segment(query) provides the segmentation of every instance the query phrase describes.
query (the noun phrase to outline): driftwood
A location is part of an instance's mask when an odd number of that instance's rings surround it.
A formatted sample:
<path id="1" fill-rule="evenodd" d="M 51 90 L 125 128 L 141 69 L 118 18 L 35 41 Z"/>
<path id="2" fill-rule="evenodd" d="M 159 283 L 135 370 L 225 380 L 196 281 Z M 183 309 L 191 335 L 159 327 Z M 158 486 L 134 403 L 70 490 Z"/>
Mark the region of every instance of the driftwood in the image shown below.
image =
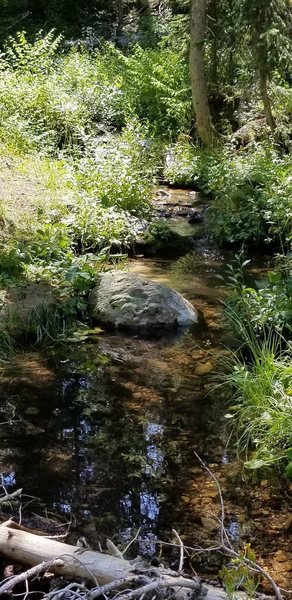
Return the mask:
<path id="1" fill-rule="evenodd" d="M 133 564 L 123 558 L 124 553 L 137 537 L 138 533 L 122 553 L 108 540 L 108 548 L 112 555 L 105 554 L 88 549 L 70 545 L 39 535 L 40 533 L 17 524 L 12 521 L 8 521 L 0 525 L 0 554 L 15 562 L 21 563 L 30 567 L 26 572 L 6 579 L 0 584 L 0 598 L 4 592 L 10 592 L 19 582 L 25 582 L 27 591 L 23 597 L 27 597 L 29 579 L 48 571 L 58 575 L 64 575 L 74 581 L 62 589 L 52 591 L 43 596 L 43 600 L 75 600 L 94 600 L 103 596 L 108 599 L 131 600 L 139 599 L 148 600 L 171 600 L 174 596 L 176 600 L 227 600 L 227 594 L 222 589 L 209 585 L 203 584 L 199 578 L 188 579 L 183 574 L 184 551 L 190 550 L 194 552 L 219 552 L 250 569 L 251 574 L 256 573 L 268 581 L 277 600 L 283 600 L 281 590 L 270 575 L 260 565 L 235 551 L 232 546 L 225 528 L 225 514 L 223 498 L 219 483 L 215 476 L 196 453 L 195 454 L 199 462 L 208 473 L 217 488 L 221 507 L 221 516 L 219 520 L 219 542 L 211 548 L 189 547 L 184 545 L 178 533 L 173 530 L 177 543 L 166 544 L 177 548 L 180 556 L 178 573 L 160 567 L 158 568 L 147 567 L 135 560 Z M 236 598 L 247 600 L 247 595 L 243 592 L 236 591 Z"/>
<path id="2" fill-rule="evenodd" d="M 0 554 L 13 561 L 32 567 L 44 562 L 51 565 L 49 570 L 58 575 L 64 575 L 74 578 L 80 578 L 88 580 L 96 584 L 104 584 L 122 578 L 127 577 L 133 567 L 127 560 L 104 554 L 88 549 L 84 549 L 40 536 L 23 530 L 11 521 L 0 526 Z"/>
<path id="3" fill-rule="evenodd" d="M 12 521 L 8 521 L 0 525 L 0 553 L 8 559 L 18 563 L 31 566 L 27 571 L 3 581 L 0 585 L 0 595 L 11 590 L 18 584 L 49 571 L 57 575 L 64 575 L 74 580 L 81 579 L 97 586 L 90 589 L 83 583 L 72 583 L 61 590 L 47 593 L 44 598 L 48 600 L 56 600 L 63 597 L 63 593 L 67 591 L 71 599 L 77 597 L 86 600 L 94 600 L 115 590 L 120 590 L 119 597 L 123 600 L 132 600 L 154 594 L 157 598 L 174 597 L 178 600 L 185 600 L 190 597 L 200 600 L 226 600 L 226 595 L 222 590 L 209 586 L 202 585 L 198 578 L 191 579 L 169 570 L 161 568 L 152 568 L 140 571 L 138 566 L 118 556 L 112 556 L 88 549 L 82 549 L 77 546 L 72 546 L 28 531 Z M 170 593 L 165 595 L 167 589 Z"/>

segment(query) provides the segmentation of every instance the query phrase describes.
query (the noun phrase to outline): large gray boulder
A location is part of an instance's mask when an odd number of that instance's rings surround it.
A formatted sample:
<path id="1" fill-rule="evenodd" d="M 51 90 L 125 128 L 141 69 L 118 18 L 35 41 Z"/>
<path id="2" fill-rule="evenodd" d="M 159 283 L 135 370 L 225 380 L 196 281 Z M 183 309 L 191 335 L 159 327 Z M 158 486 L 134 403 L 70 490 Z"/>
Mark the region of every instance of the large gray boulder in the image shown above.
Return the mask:
<path id="1" fill-rule="evenodd" d="M 102 274 L 98 285 L 92 291 L 90 297 L 90 303 L 92 310 L 92 316 L 100 323 L 120 329 L 130 329 L 149 333 L 163 328 L 188 327 L 198 323 L 198 314 L 191 304 L 180 294 L 164 285 L 152 281 L 136 274 L 114 270 Z"/>

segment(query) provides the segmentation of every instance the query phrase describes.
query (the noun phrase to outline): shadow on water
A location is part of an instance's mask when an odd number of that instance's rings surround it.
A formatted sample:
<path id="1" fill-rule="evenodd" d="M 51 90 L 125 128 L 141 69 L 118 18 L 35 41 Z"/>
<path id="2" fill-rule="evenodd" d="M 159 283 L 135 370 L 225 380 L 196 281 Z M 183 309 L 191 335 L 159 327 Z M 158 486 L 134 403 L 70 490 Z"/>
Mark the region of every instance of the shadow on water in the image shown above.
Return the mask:
<path id="1" fill-rule="evenodd" d="M 170 540 L 172 527 L 178 529 L 189 543 L 207 546 L 216 540 L 220 507 L 216 489 L 195 458 L 194 452 L 198 453 L 218 476 L 226 502 L 226 525 L 232 542 L 249 541 L 264 558 L 266 546 L 270 552 L 287 546 L 287 532 L 281 524 L 288 513 L 288 499 L 280 488 L 265 481 L 251 487 L 243 480 L 241 462 L 229 455 L 224 420 L 226 401 L 223 391 L 215 387 L 216 374 L 222 367 L 227 350 L 222 343 L 221 302 L 225 292 L 218 285 L 215 275 L 223 269 L 227 257 L 202 244 L 198 249 L 198 269 L 190 275 L 178 276 L 169 261 L 146 259 L 133 260 L 129 268 L 133 271 L 170 285 L 182 293 L 204 312 L 208 326 L 196 334 L 187 333 L 179 338 L 140 339 L 125 334 L 103 333 L 83 343 L 51 349 L 44 354 L 28 352 L 18 356 L 5 368 L 0 384 L 2 421 L 12 420 L 0 427 L 0 465 L 6 487 L 11 490 L 21 487 L 28 493 L 39 497 L 48 509 L 68 516 L 73 513 L 78 524 L 75 537 L 82 534 L 95 549 L 107 536 L 126 546 L 140 526 L 139 552 L 151 556 L 157 553 L 157 539 Z M 203 573 L 216 571 L 218 557 L 211 556 L 207 558 L 194 557 L 194 566 Z"/>

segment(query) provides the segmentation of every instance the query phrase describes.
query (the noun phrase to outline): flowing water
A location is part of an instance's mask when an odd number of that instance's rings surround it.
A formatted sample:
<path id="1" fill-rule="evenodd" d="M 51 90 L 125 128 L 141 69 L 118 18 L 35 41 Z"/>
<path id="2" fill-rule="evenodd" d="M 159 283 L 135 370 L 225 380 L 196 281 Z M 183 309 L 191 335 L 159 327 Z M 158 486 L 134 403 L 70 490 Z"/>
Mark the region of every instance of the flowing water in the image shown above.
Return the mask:
<path id="1" fill-rule="evenodd" d="M 75 542 L 78 535 L 83 535 L 94 549 L 107 538 L 125 547 L 141 527 L 134 551 L 152 557 L 161 555 L 159 540 L 170 541 L 174 527 L 190 545 L 207 547 L 218 540 L 218 521 L 220 505 L 216 488 L 196 458 L 196 452 L 214 472 L 220 483 L 226 506 L 226 529 L 235 546 L 250 541 L 262 565 L 270 569 L 280 585 L 291 585 L 291 563 L 289 559 L 289 536 L 292 521 L 289 509 L 289 488 L 279 482 L 260 479 L 251 483 L 242 470 L 242 462 L 231 452 L 228 444 L 229 430 L 224 415 L 227 411 L 226 391 L 218 384 L 218 375 L 228 359 L 227 338 L 222 326 L 222 301 L 225 293 L 216 276 L 223 273 L 233 253 L 222 254 L 210 246 L 205 237 L 196 235 L 194 268 L 188 275 L 180 273 L 171 260 L 137 258 L 130 261 L 129 270 L 176 288 L 204 314 L 204 326 L 195 334 L 171 335 L 154 339 L 140 339 L 134 335 L 102 332 L 90 336 L 86 341 L 50 348 L 43 352 L 30 351 L 14 357 L 4 368 L 0 386 L 1 403 L 4 423 L 0 429 L 0 468 L 7 491 L 22 487 L 27 494 L 38 497 L 48 510 L 68 518 L 74 514 L 70 540 Z M 190 560 L 193 569 L 206 576 L 215 574 L 222 558 L 215 553 L 192 553 Z M 170 205 L 195 205 L 198 200 L 193 193 L 176 190 L 168 199 Z M 191 229 L 184 215 L 171 213 L 172 225 L 188 235 Z M 176 552 L 169 559 L 175 562 Z"/>

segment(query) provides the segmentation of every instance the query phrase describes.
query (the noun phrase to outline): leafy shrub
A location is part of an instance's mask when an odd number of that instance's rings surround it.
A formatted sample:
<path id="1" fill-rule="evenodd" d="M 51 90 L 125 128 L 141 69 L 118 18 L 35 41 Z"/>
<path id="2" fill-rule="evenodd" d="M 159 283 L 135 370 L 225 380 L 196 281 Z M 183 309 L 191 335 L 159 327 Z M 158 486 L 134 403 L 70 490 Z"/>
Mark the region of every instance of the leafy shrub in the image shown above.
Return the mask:
<path id="1" fill-rule="evenodd" d="M 213 235 L 218 242 L 223 242 L 252 245 L 266 243 L 288 244 L 291 237 L 291 215 L 289 193 L 290 178 L 289 173 L 289 159 L 280 158 L 275 151 L 269 148 L 255 146 L 247 155 L 233 155 L 228 149 L 220 160 L 209 166 L 209 177 L 208 188 L 215 197 L 215 201 L 209 213 L 209 221 Z M 283 192 L 286 185 L 288 187 L 287 193 Z"/>
<path id="2" fill-rule="evenodd" d="M 154 166 L 151 151 L 151 141 L 147 140 L 144 129 L 134 121 L 129 123 L 120 136 L 114 136 L 105 142 L 96 140 L 89 142 L 85 156 L 77 163 L 77 177 L 79 186 L 85 189 L 87 193 L 99 200 L 103 208 L 114 207 L 141 216 L 149 213 L 149 207 L 153 189 Z"/>
<path id="3" fill-rule="evenodd" d="M 281 157 L 272 147 L 255 145 L 247 151 L 235 152 L 233 147 L 226 146 L 219 151 L 210 151 L 191 144 L 187 138 L 181 137 L 176 144 L 168 149 L 166 166 L 164 174 L 168 183 L 196 187 L 214 199 L 207 213 L 209 228 L 214 239 L 221 244 L 256 245 L 271 243 L 287 247 L 291 241 L 292 224 L 291 205 L 292 182 L 291 173 L 291 160 L 289 156 Z"/>
<path id="4" fill-rule="evenodd" d="M 41 29 L 37 34 L 33 43 L 28 41 L 25 31 L 18 32 L 15 38 L 9 37 L 7 42 L 4 47 L 4 56 L 0 64 L 2 69 L 6 67 L 22 71 L 36 74 L 41 73 L 48 73 L 53 67 L 55 56 L 62 38 L 60 35 L 56 36 L 54 30 L 44 35 Z"/>
<path id="5" fill-rule="evenodd" d="M 226 304 L 226 313 L 229 318 L 235 325 L 235 330 L 241 321 L 247 322 L 255 333 L 259 338 L 268 333 L 276 337 L 281 337 L 283 333 L 289 336 L 292 332 L 292 272 L 290 255 L 283 257 L 278 262 L 278 267 L 274 271 L 268 272 L 266 279 L 257 281 L 254 287 L 246 286 L 245 282 L 244 267 L 251 261 L 243 259 L 242 254 L 235 255 L 235 262 L 227 266 L 227 272 L 225 277 L 217 276 L 224 280 L 228 287 L 232 290 Z"/>
<path id="6" fill-rule="evenodd" d="M 57 153 L 60 148 L 83 147 L 87 140 L 89 131 L 98 133 L 105 128 L 113 127 L 120 131 L 132 116 L 149 123 L 151 131 L 167 137 L 173 136 L 182 128 L 188 128 L 191 107 L 187 69 L 183 53 L 165 46 L 158 49 L 143 49 L 137 46 L 128 57 L 111 44 L 106 44 L 96 53 L 70 51 L 66 54 L 55 54 L 61 37 L 55 37 L 53 31 L 44 37 L 40 31 L 33 43 L 28 40 L 24 32 L 17 34 L 16 38 L 9 38 L 4 58 L 0 59 L 1 78 L 0 85 L 1 106 L 0 111 L 0 137 L 4 140 L 8 139 L 19 151 L 36 150 L 43 153 Z"/>
<path id="7" fill-rule="evenodd" d="M 166 153 L 166 165 L 164 171 L 164 177 L 167 182 L 172 185 L 191 187 L 198 185 L 200 167 L 199 166 L 199 155 L 194 146 L 190 145 L 188 138 L 181 135 L 177 143 L 167 148 Z"/>

